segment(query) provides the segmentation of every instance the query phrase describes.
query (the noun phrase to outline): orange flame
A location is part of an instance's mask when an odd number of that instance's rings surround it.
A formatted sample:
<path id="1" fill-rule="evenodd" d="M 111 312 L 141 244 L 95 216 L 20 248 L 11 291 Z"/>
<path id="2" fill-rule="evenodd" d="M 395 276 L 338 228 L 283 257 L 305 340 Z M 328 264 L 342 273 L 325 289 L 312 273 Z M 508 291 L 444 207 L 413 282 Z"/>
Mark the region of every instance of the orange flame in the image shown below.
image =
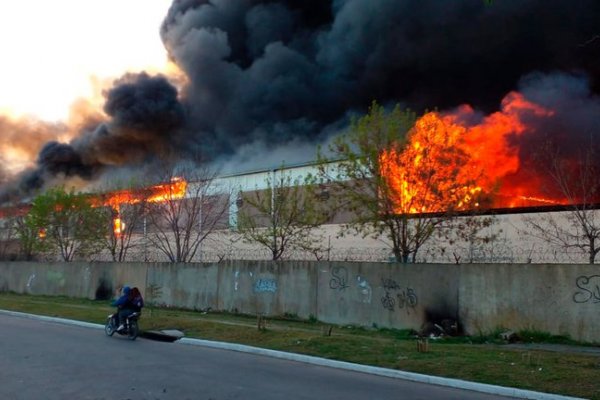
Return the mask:
<path id="1" fill-rule="evenodd" d="M 145 200 L 149 202 L 162 202 L 172 200 L 176 200 L 184 198 L 187 188 L 187 182 L 182 178 L 176 177 L 171 179 L 170 183 L 161 184 L 138 190 L 123 190 L 112 192 L 104 196 L 103 199 L 95 199 L 91 201 L 96 205 L 109 206 L 115 211 L 115 216 L 113 219 L 113 231 L 116 237 L 120 236 L 125 228 L 125 223 L 120 217 L 120 205 L 125 204 L 135 204 Z"/>
<path id="2" fill-rule="evenodd" d="M 161 202 L 171 200 L 176 200 L 184 198 L 187 188 L 187 182 L 182 178 L 176 177 L 171 179 L 170 183 L 161 184 L 142 189 L 132 190 L 124 190 L 116 191 L 106 194 L 100 199 L 92 200 L 95 205 L 109 206 L 118 212 L 120 204 L 135 204 L 145 200 L 149 202 Z"/>
<path id="3" fill-rule="evenodd" d="M 165 201 L 172 200 L 182 199 L 185 195 L 187 187 L 187 183 L 184 179 L 179 177 L 174 177 L 176 178 L 172 178 L 170 183 L 153 186 L 151 189 L 152 194 L 148 197 L 147 201 L 152 202 L 161 202 Z"/>
<path id="4" fill-rule="evenodd" d="M 119 217 L 115 217 L 113 220 L 113 231 L 116 237 L 122 236 L 121 235 L 122 233 L 125 228 L 125 224 Z"/>
<path id="5" fill-rule="evenodd" d="M 467 124 L 478 117 L 469 105 L 462 106 L 453 113 L 445 114 L 430 112 L 421 117 L 410 132 L 407 145 L 400 153 L 392 148 L 380 154 L 381 173 L 391 188 L 395 209 L 401 213 L 434 212 L 444 211 L 449 208 L 464 209 L 479 207 L 477 197 L 493 195 L 492 202 L 493 207 L 532 206 L 542 204 L 560 204 L 560 199 L 547 199 L 535 189 L 539 187 L 538 177 L 530 176 L 523 180 L 518 147 L 509 139 L 527 134 L 528 128 L 522 117 L 527 114 L 539 117 L 551 117 L 553 112 L 527 100 L 519 93 L 511 92 L 503 100 L 501 110 L 482 118 L 478 124 Z M 424 169 L 423 164 L 432 164 Z M 445 197 L 437 192 L 446 193 Z"/>
<path id="6" fill-rule="evenodd" d="M 392 149 L 380 155 L 380 164 L 394 200 L 396 212 L 403 213 L 439 212 L 452 208 L 463 209 L 475 203 L 481 188 L 466 172 L 473 170 L 472 166 L 464 165 L 468 158 L 462 147 L 464 131 L 459 126 L 446 122 L 436 113 L 428 113 L 418 120 L 410 134 L 408 145 L 401 151 Z"/>

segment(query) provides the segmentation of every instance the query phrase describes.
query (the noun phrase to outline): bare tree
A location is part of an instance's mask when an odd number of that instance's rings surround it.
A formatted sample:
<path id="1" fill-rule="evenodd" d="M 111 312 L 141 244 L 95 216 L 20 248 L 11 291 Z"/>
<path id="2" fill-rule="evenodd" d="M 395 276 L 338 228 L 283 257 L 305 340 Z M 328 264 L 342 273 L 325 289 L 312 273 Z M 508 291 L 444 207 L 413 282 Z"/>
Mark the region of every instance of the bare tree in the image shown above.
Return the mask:
<path id="1" fill-rule="evenodd" d="M 440 240 L 433 250 L 439 252 L 443 255 L 450 253 L 453 260 L 457 265 L 463 262 L 474 263 L 472 262 L 481 261 L 484 257 L 484 250 L 487 246 L 492 250 L 494 243 L 502 232 L 502 230 L 493 227 L 498 223 L 496 215 L 477 214 L 475 209 L 448 220 L 437 232 L 437 236 Z M 489 257 L 494 256 L 491 251 Z"/>
<path id="2" fill-rule="evenodd" d="M 125 261 L 129 255 L 130 251 L 140 246 L 139 242 L 133 240 L 143 221 L 145 215 L 146 205 L 146 199 L 142 198 L 134 203 L 125 203 L 121 204 L 116 208 L 111 208 L 109 215 L 112 220 L 112 228 L 105 239 L 104 246 L 109 252 L 113 261 L 120 262 Z"/>
<path id="3" fill-rule="evenodd" d="M 132 250 L 141 245 L 140 240 L 134 240 L 137 233 L 141 230 L 145 215 L 147 199 L 152 195 L 152 188 L 135 181 L 123 182 L 113 181 L 108 185 L 100 188 L 103 193 L 94 196 L 97 207 L 102 207 L 105 211 L 106 224 L 111 227 L 103 241 L 104 248 L 110 253 L 112 261 L 120 262 L 125 261 Z"/>
<path id="4" fill-rule="evenodd" d="M 576 252 L 586 254 L 588 263 L 593 264 L 600 250 L 600 212 L 598 208 L 600 201 L 600 164 L 598 160 L 598 148 L 592 144 L 585 150 L 580 151 L 581 156 L 574 158 L 563 157 L 559 148 L 549 145 L 544 150 L 542 156 L 538 158 L 540 166 L 545 166 L 543 170 L 549 178 L 550 184 L 544 188 L 549 197 L 556 199 L 565 206 L 563 212 L 546 212 L 522 217 L 528 229 L 521 233 L 537 238 L 569 254 Z"/>
<path id="5" fill-rule="evenodd" d="M 192 262 L 199 252 L 202 244 L 217 228 L 224 226 L 229 208 L 229 189 L 217 186 L 214 173 L 203 167 L 198 167 L 175 167 L 167 168 L 161 185 L 155 185 L 154 189 L 161 189 L 147 199 L 146 213 L 147 223 L 147 239 L 151 245 L 166 256 L 172 262 Z"/>
<path id="6" fill-rule="evenodd" d="M 6 217 L 0 221 L 0 259 L 4 260 L 15 259 L 18 255 L 19 250 L 18 227 L 18 221 L 24 218 L 21 216 L 9 216 L 11 217 Z"/>
<path id="7" fill-rule="evenodd" d="M 331 211 L 316 195 L 319 188 L 307 180 L 303 181 L 299 178 L 293 178 L 290 172 L 286 173 L 283 168 L 269 174 L 265 180 L 266 189 L 244 194 L 241 198 L 243 205 L 238 215 L 238 229 L 246 243 L 256 243 L 268 249 L 273 260 L 286 258 L 291 251 L 298 250 L 311 253 L 317 258 L 327 250 L 323 236 L 318 234 L 315 229 L 328 221 L 331 217 Z"/>

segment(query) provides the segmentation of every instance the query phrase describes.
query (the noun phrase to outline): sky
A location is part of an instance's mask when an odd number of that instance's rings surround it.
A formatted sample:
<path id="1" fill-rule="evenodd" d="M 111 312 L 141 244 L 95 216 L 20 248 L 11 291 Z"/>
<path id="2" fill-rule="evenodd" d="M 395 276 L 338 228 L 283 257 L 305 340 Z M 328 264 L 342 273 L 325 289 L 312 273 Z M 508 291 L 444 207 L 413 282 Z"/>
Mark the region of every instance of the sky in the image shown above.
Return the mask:
<path id="1" fill-rule="evenodd" d="M 53 0 L 31 0 L 27 1 L 0 1 L 0 46 L 3 61 L 0 65 L 0 113 L 16 116 L 33 116 L 48 121 L 64 120 L 68 117 L 70 105 L 79 97 L 91 98 L 98 94 L 98 85 L 118 77 L 125 72 L 138 72 L 142 70 L 157 72 L 165 70 L 167 63 L 166 52 L 159 35 L 159 29 L 172 0 L 105 0 L 101 1 Z"/>

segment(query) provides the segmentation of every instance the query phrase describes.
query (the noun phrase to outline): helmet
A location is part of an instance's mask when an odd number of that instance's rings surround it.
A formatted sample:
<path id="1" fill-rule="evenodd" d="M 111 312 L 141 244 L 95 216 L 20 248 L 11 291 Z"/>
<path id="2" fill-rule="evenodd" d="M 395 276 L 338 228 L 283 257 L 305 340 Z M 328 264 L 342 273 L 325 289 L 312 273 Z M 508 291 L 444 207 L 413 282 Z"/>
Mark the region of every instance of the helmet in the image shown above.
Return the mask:
<path id="1" fill-rule="evenodd" d="M 124 286 L 123 288 L 123 292 L 126 296 L 127 295 L 130 293 L 131 288 L 128 286 Z"/>

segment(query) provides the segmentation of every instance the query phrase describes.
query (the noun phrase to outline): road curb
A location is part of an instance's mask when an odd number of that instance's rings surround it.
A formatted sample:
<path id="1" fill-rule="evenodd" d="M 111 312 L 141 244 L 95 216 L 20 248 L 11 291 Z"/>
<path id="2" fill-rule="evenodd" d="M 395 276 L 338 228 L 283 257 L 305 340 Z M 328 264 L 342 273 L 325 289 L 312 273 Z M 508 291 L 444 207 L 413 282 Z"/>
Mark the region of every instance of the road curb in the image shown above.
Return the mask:
<path id="1" fill-rule="evenodd" d="M 351 363 L 298 354 L 266 349 L 244 345 L 188 338 L 183 338 L 174 343 L 189 345 L 194 345 L 227 350 L 238 351 L 316 365 L 353 371 L 423 383 L 468 390 L 497 395 L 513 397 L 521 399 L 550 400 L 586 400 L 581 398 L 571 397 L 493 385 L 455 379 L 432 376 L 415 373 Z"/>
<path id="2" fill-rule="evenodd" d="M 0 314 L 10 315 L 19 317 L 39 320 L 64 324 L 70 325 L 74 325 L 89 328 L 100 329 L 104 330 L 104 325 L 67 319 L 55 317 L 51 317 L 39 315 L 25 313 L 13 311 L 5 310 L 0 310 Z"/>
<path id="3" fill-rule="evenodd" d="M 473 382 L 456 379 L 439 377 L 378 367 L 369 366 L 305 355 L 267 349 L 245 345 L 230 343 L 188 338 L 182 338 L 174 342 L 174 344 L 190 345 L 248 353 L 327 367 L 347 370 L 364 373 L 417 382 L 461 389 L 496 395 L 512 397 L 522 399 L 545 400 L 586 400 L 581 398 L 558 395 L 513 388 Z M 104 325 L 85 322 L 55 317 L 50 317 L 5 310 L 0 310 L 0 314 L 10 315 L 20 317 L 96 329 L 104 330 Z"/>

